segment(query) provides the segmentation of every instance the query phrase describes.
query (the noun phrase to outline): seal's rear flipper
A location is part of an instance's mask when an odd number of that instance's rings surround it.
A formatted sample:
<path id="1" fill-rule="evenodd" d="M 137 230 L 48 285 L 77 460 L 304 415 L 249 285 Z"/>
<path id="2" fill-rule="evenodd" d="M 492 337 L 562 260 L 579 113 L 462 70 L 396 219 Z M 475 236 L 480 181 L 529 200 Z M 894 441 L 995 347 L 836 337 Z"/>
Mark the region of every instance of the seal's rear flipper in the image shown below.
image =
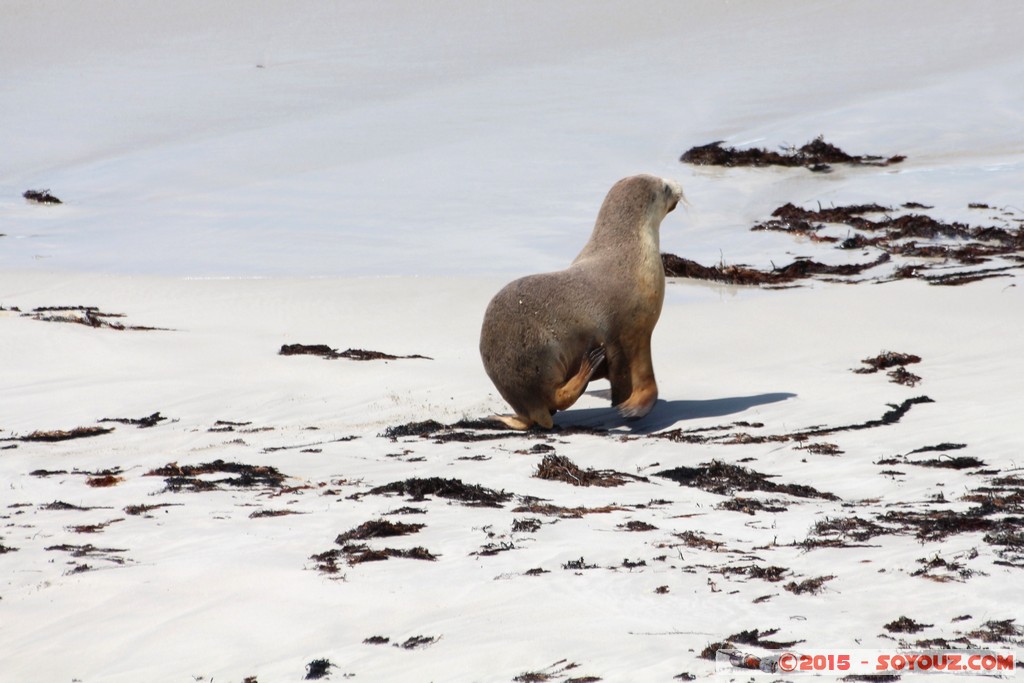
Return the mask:
<path id="1" fill-rule="evenodd" d="M 625 419 L 630 420 L 637 420 L 647 415 L 653 407 L 653 403 L 649 406 L 631 407 L 619 406 L 618 409 L 619 414 Z"/>
<path id="2" fill-rule="evenodd" d="M 628 400 L 616 406 L 621 416 L 628 420 L 633 420 L 641 418 L 647 415 L 653 408 L 657 401 L 657 387 L 653 383 L 634 392 Z"/>
<path id="3" fill-rule="evenodd" d="M 602 365 L 606 358 L 606 352 L 604 346 L 597 346 L 588 352 L 581 365 L 580 372 L 583 372 L 585 368 L 589 367 L 587 378 L 588 382 Z"/>

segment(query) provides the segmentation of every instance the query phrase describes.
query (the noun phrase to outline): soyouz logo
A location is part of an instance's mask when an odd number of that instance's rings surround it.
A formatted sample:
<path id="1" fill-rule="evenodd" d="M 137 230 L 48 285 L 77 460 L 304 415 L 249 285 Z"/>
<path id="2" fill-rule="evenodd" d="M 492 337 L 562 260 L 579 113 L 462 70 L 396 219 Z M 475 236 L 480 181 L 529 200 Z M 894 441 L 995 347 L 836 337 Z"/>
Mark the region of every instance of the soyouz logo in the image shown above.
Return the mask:
<path id="1" fill-rule="evenodd" d="M 737 673 L 737 669 L 776 674 L 781 673 L 831 675 L 859 674 L 864 675 L 949 673 L 1009 677 L 1014 675 L 1016 659 L 1012 650 L 889 650 L 849 649 L 785 651 L 764 655 L 756 655 L 735 650 L 721 649 L 716 653 L 716 673 Z"/>

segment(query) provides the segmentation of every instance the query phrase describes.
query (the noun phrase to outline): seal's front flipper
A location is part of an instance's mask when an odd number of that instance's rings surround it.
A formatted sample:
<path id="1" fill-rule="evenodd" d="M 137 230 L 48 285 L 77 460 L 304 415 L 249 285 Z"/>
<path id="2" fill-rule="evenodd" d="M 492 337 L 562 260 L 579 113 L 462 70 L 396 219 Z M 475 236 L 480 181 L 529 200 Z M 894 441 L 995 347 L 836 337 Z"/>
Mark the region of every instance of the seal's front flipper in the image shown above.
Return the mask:
<path id="1" fill-rule="evenodd" d="M 489 419 L 499 422 L 514 430 L 529 430 L 534 424 L 533 420 L 516 415 L 517 416 L 499 415 L 492 415 Z"/>
<path id="2" fill-rule="evenodd" d="M 575 403 L 585 390 L 591 378 L 605 360 L 605 350 L 603 346 L 597 346 L 589 351 L 582 359 L 579 370 L 560 387 L 555 392 L 554 409 L 559 410 L 565 410 Z"/>

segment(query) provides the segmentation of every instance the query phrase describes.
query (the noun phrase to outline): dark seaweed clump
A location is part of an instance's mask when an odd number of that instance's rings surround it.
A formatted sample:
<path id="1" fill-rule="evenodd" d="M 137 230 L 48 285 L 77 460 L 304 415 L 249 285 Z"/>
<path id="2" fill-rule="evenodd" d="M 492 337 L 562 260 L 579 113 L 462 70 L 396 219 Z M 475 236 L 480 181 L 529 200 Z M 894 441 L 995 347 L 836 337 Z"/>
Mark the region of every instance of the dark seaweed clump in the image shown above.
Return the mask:
<path id="1" fill-rule="evenodd" d="M 894 216 L 892 208 L 874 203 L 807 209 L 788 203 L 773 210 L 770 219 L 752 226 L 751 230 L 781 232 L 808 239 L 812 242 L 832 244 L 839 250 L 872 249 L 879 253 L 873 260 L 861 263 L 832 266 L 808 259 L 799 259 L 785 266 L 762 270 L 740 265 L 705 266 L 694 261 L 671 254 L 662 254 L 666 276 L 701 279 L 740 285 L 780 286 L 819 275 L 848 279 L 897 258 L 904 260 L 883 277 L 873 278 L 877 282 L 916 278 L 933 285 L 956 286 L 996 277 L 1007 277 L 1024 262 L 1024 231 L 1019 227 L 982 226 L 977 227 L 955 222 L 947 223 L 923 214 L 910 213 Z M 843 225 L 851 229 L 844 238 L 822 233 L 826 225 Z M 977 267 L 1002 256 L 1004 265 L 986 268 Z M 951 265 L 970 267 L 933 274 L 934 269 Z M 929 208 L 916 203 L 905 203 L 902 208 Z M 876 219 L 867 217 L 868 214 L 884 214 Z"/>
<path id="2" fill-rule="evenodd" d="M 464 419 L 452 424 L 445 424 L 432 420 L 407 423 L 386 428 L 381 436 L 396 441 L 401 438 L 418 437 L 424 439 L 432 439 L 434 443 L 464 442 L 464 443 L 530 436 L 531 432 L 512 431 L 502 422 L 492 419 L 480 419 L 468 420 Z"/>
<path id="3" fill-rule="evenodd" d="M 165 421 L 167 418 L 161 415 L 159 411 L 148 416 L 141 418 L 104 418 L 98 421 L 101 423 L 110 422 L 129 425 L 133 425 L 139 428 L 149 428 L 155 426 L 160 422 Z"/>
<path id="4" fill-rule="evenodd" d="M 807 209 L 788 203 L 774 210 L 771 219 L 753 226 L 754 231 L 777 231 L 806 237 L 815 242 L 832 243 L 841 250 L 874 248 L 891 257 L 913 258 L 918 261 L 899 266 L 891 279 L 919 278 L 936 285 L 959 285 L 993 277 L 1008 276 L 1007 271 L 1019 266 L 1024 248 L 1024 231 L 1019 228 L 991 226 L 972 226 L 957 222 L 947 223 L 923 214 L 909 213 L 893 217 L 891 208 L 874 204 Z M 929 274 L 936 266 L 952 263 L 962 266 L 978 266 L 996 257 L 1006 257 L 1017 264 L 987 269 L 961 270 L 934 275 Z M 826 224 L 844 225 L 856 231 L 843 238 L 819 234 Z M 872 219 L 864 216 L 871 213 L 883 213 L 883 217 Z"/>
<path id="5" fill-rule="evenodd" d="M 306 665 L 306 671 L 305 680 L 318 680 L 329 676 L 329 672 L 331 668 L 335 668 L 335 665 L 325 658 L 320 658 L 312 661 Z"/>
<path id="6" fill-rule="evenodd" d="M 62 204 L 62 201 L 50 193 L 49 189 L 39 190 L 30 190 L 23 192 L 23 197 L 27 200 L 33 203 L 46 204 Z"/>
<path id="7" fill-rule="evenodd" d="M 409 359 L 431 359 L 417 354 L 403 356 L 368 350 L 351 348 L 340 352 L 324 344 L 307 345 L 303 344 L 284 344 L 279 351 L 279 355 L 289 356 L 294 355 L 313 355 L 328 359 L 345 359 L 359 361 Z"/>
<path id="8" fill-rule="evenodd" d="M 337 536 L 334 542 L 340 547 L 310 556 L 319 571 L 326 574 L 335 574 L 340 571 L 339 560 L 343 560 L 349 565 L 353 565 L 371 562 L 385 561 L 393 557 L 433 561 L 438 557 L 422 546 L 412 548 L 398 549 L 390 547 L 375 549 L 366 544 L 359 542 L 380 538 L 390 538 L 418 533 L 425 524 L 410 524 L 379 519 L 369 521 Z"/>
<path id="9" fill-rule="evenodd" d="M 166 329 L 147 326 L 128 325 L 111 319 L 116 318 L 125 318 L 124 314 L 112 313 L 105 312 L 94 306 L 73 306 L 50 306 L 34 308 L 30 313 L 22 313 L 22 316 L 45 322 L 68 323 L 79 324 L 90 327 L 122 331 L 167 331 Z"/>
<path id="10" fill-rule="evenodd" d="M 366 522 L 355 528 L 338 536 L 335 541 L 339 546 L 354 540 L 365 540 L 375 538 L 396 537 L 416 533 L 426 525 L 417 523 L 413 524 L 383 520 L 375 520 Z"/>
<path id="11" fill-rule="evenodd" d="M 544 455 L 541 462 L 538 466 L 534 476 L 541 479 L 560 481 L 576 486 L 588 486 L 611 487 L 623 485 L 629 480 L 646 479 L 611 470 L 595 470 L 591 468 L 582 469 L 567 457 L 549 453 Z"/>
<path id="12" fill-rule="evenodd" d="M 82 438 L 87 438 L 102 435 L 114 431 L 113 428 L 95 427 L 79 427 L 69 430 L 35 431 L 23 437 L 19 437 L 18 440 L 26 442 L 56 442 Z"/>
<path id="13" fill-rule="evenodd" d="M 933 624 L 922 624 L 906 616 L 902 616 L 897 619 L 889 623 L 884 625 L 884 628 L 891 633 L 918 633 L 933 626 Z"/>
<path id="14" fill-rule="evenodd" d="M 266 487 L 277 488 L 281 486 L 287 477 L 272 466 L 261 466 L 226 462 L 219 459 L 212 462 L 194 465 L 180 465 L 172 463 L 147 472 L 145 476 L 156 476 L 165 477 L 166 491 L 178 492 L 183 490 L 197 492 L 219 490 L 224 485 L 239 488 Z M 237 475 L 213 480 L 198 478 L 204 475 L 219 473 Z"/>
<path id="15" fill-rule="evenodd" d="M 662 253 L 663 266 L 667 277 L 682 277 L 720 282 L 737 285 L 755 285 L 778 286 L 819 275 L 853 276 L 889 261 L 888 255 L 884 254 L 872 261 L 860 264 L 829 265 L 808 259 L 798 259 L 782 267 L 775 267 L 771 270 L 760 270 L 740 265 L 704 266 L 694 261 L 669 253 Z"/>
<path id="16" fill-rule="evenodd" d="M 682 485 L 697 488 L 720 495 L 730 495 L 735 491 L 762 491 L 774 493 L 782 493 L 804 498 L 820 498 L 828 500 L 839 500 L 834 494 L 819 491 L 810 486 L 794 484 L 779 484 L 769 480 L 769 476 L 746 468 L 713 460 L 710 464 L 694 467 L 682 466 L 656 473 L 656 476 L 668 478 Z"/>
<path id="17" fill-rule="evenodd" d="M 866 367 L 854 369 L 853 372 L 860 374 L 871 374 L 892 368 L 887 374 L 891 382 L 906 386 L 913 387 L 921 381 L 921 377 L 906 370 L 906 365 L 921 362 L 921 357 L 913 354 L 884 351 L 877 356 L 861 360 Z"/>
<path id="18" fill-rule="evenodd" d="M 680 161 L 694 165 L 735 167 L 740 166 L 762 167 L 766 166 L 805 167 L 815 172 L 830 172 L 832 164 L 841 164 L 868 166 L 885 166 L 902 162 L 906 157 L 897 155 L 886 158 L 873 155 L 851 155 L 834 145 L 825 141 L 822 135 L 798 148 L 784 148 L 780 151 L 772 151 L 761 148 L 739 149 L 722 146 L 725 141 L 717 141 L 705 145 L 692 147 L 681 156 Z"/>
<path id="19" fill-rule="evenodd" d="M 498 491 L 475 484 L 466 484 L 459 480 L 452 478 L 432 477 L 428 478 L 412 478 L 376 487 L 364 494 L 357 494 L 357 496 L 391 494 L 407 496 L 413 501 L 424 501 L 429 496 L 435 496 L 464 503 L 471 506 L 492 507 L 500 507 L 512 498 L 512 494 L 504 491 Z"/>
<path id="20" fill-rule="evenodd" d="M 860 362 L 868 366 L 865 368 L 859 368 L 853 371 L 860 374 L 871 374 L 883 370 L 899 366 L 903 366 L 921 362 L 921 357 L 916 355 L 896 352 L 884 351 L 877 356 L 864 359 Z"/>

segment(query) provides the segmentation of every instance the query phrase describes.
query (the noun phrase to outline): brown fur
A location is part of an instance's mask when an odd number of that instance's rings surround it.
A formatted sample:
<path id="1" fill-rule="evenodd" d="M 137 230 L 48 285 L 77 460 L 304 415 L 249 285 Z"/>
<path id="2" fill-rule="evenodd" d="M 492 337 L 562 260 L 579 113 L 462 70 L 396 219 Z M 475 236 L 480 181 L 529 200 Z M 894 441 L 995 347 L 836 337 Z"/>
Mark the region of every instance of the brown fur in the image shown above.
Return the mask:
<path id="1" fill-rule="evenodd" d="M 607 377 L 612 387 L 612 402 L 626 418 L 646 416 L 658 397 L 651 356 L 651 336 L 663 306 L 665 282 L 659 247 L 659 228 L 663 217 L 674 208 L 683 195 L 677 183 L 646 174 L 624 178 L 612 187 L 602 205 L 591 238 L 569 268 L 561 271 L 524 277 L 505 286 L 491 301 L 484 316 L 480 348 L 485 370 L 504 399 L 512 406 L 516 415 L 499 418 L 512 427 L 525 430 L 535 424 L 550 429 L 554 412 L 569 408 L 582 394 L 590 380 Z"/>

